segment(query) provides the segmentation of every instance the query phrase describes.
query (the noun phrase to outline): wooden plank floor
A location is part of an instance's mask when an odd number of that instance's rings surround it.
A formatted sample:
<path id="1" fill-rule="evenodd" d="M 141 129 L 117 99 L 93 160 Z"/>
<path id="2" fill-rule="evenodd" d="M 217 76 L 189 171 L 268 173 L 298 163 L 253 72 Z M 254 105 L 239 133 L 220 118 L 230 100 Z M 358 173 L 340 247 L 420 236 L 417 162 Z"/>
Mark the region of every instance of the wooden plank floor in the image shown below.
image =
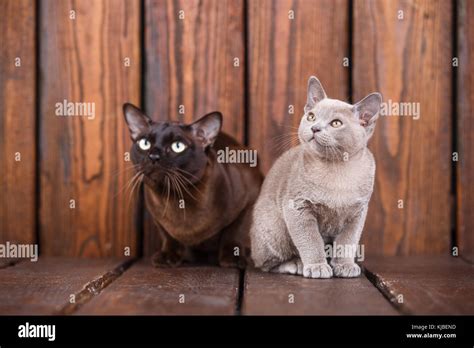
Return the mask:
<path id="1" fill-rule="evenodd" d="M 460 258 L 433 256 L 421 256 L 417 257 L 369 257 L 364 264 L 369 276 L 402 313 L 409 314 L 449 315 L 454 314 L 474 314 L 474 265 L 468 263 Z"/>
<path id="2" fill-rule="evenodd" d="M 82 259 L 42 258 L 37 262 L 22 261 L 12 264 L 6 260 L 1 260 L 0 275 L 0 315 L 70 314 L 137 315 L 308 315 L 386 315 L 409 314 L 474 314 L 474 265 L 461 258 L 434 256 L 413 257 L 368 257 L 364 264 L 365 275 L 355 279 L 342 279 L 314 280 L 296 276 L 264 273 L 257 270 L 247 270 L 241 279 L 239 270 L 205 266 L 189 266 L 177 268 L 153 268 L 148 258 L 136 261 L 129 259 Z M 75 303 L 70 302 L 70 295 L 75 295 Z"/>
<path id="3" fill-rule="evenodd" d="M 120 273 L 125 261 L 117 259 L 100 260 L 96 259 L 79 259 L 47 258 L 38 260 L 38 262 L 22 261 L 12 266 L 0 269 L 0 315 L 42 315 L 66 313 L 70 307 L 75 307 L 70 301 L 71 295 L 75 296 L 76 303 L 87 300 L 87 295 L 100 292 L 103 286 L 116 275 Z"/>
<path id="4" fill-rule="evenodd" d="M 300 276 L 265 273 L 255 270 L 247 271 L 245 279 L 245 286 L 242 313 L 247 314 L 270 315 L 362 315 L 366 314 L 377 315 L 394 315 L 398 313 L 378 290 L 363 276 L 358 278 L 350 279 L 333 278 L 321 280 L 307 279 Z"/>
<path id="5" fill-rule="evenodd" d="M 114 315 L 122 314 L 159 315 L 163 314 L 180 315 L 206 314 L 213 315 L 232 315 L 236 312 L 239 281 L 239 270 L 214 267 L 206 267 L 155 268 L 147 258 L 134 265 L 121 277 L 104 291 L 79 310 L 78 314 L 93 314 Z"/>
<path id="6" fill-rule="evenodd" d="M 14 265 L 20 262 L 20 260 L 19 259 L 5 258 L 4 259 L 0 259 L 0 269 L 9 267 Z"/>

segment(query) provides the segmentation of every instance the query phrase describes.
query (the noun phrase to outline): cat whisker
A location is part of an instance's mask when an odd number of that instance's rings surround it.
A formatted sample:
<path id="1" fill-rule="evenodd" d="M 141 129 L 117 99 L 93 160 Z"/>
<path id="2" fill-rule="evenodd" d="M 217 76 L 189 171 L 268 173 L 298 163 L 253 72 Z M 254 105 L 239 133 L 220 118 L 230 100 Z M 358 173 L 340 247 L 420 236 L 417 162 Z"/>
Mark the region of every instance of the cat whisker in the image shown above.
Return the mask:
<path id="1" fill-rule="evenodd" d="M 135 189 L 140 187 L 143 181 L 144 175 L 142 172 L 141 175 L 138 176 L 133 185 L 130 191 L 129 196 L 128 205 L 128 207 L 133 198 L 133 196 Z"/>
<path id="2" fill-rule="evenodd" d="M 140 175 L 141 172 L 138 172 L 134 174 L 123 186 L 115 195 L 114 198 L 115 198 L 122 193 L 130 188 L 130 187 L 136 178 L 136 177 Z"/>
<path id="3" fill-rule="evenodd" d="M 136 188 L 137 183 L 141 182 L 141 178 L 144 174 L 140 172 L 138 172 L 137 175 L 135 175 L 133 183 L 129 189 L 130 189 L 130 194 L 132 194 L 133 193 L 135 188 Z"/>
<path id="4" fill-rule="evenodd" d="M 280 127 L 284 127 L 297 130 L 300 128 L 298 127 L 296 127 L 292 125 L 276 122 L 276 124 Z"/>
<path id="5" fill-rule="evenodd" d="M 271 139 L 274 140 L 282 138 L 289 137 L 298 136 L 298 132 L 289 132 L 280 134 L 277 135 L 272 137 Z"/>
<path id="6" fill-rule="evenodd" d="M 174 168 L 178 171 L 182 173 L 190 176 L 195 179 L 199 179 L 198 177 L 191 173 L 187 171 L 180 168 Z"/>
<path id="7" fill-rule="evenodd" d="M 334 159 L 343 159 L 343 151 L 341 149 L 334 145 L 328 145 L 329 148 L 331 152 L 333 160 Z"/>
<path id="8" fill-rule="evenodd" d="M 166 213 L 169 200 L 170 196 L 170 179 L 168 175 L 168 172 L 165 173 L 166 182 L 167 192 L 167 196 L 165 206 L 162 217 L 164 217 Z"/>
<path id="9" fill-rule="evenodd" d="M 187 189 L 186 184 L 186 182 L 182 180 L 185 179 L 182 175 L 177 172 L 175 172 L 176 177 L 175 177 L 178 182 L 180 182 L 182 187 L 185 191 L 190 196 L 195 200 L 197 200 L 197 198 Z"/>
<path id="10" fill-rule="evenodd" d="M 277 139 L 272 146 L 272 149 L 276 152 L 284 152 L 286 151 L 292 147 L 297 144 L 297 133 L 286 133 L 275 137 L 273 138 L 278 138 Z"/>
<path id="11" fill-rule="evenodd" d="M 180 200 L 184 200 L 184 197 L 182 189 L 182 185 L 180 181 L 179 181 L 177 176 L 175 173 L 174 180 L 175 180 L 178 192 L 178 193 Z"/>
<path id="12" fill-rule="evenodd" d="M 179 200 L 183 200 L 184 202 L 184 197 L 183 197 L 181 189 L 179 185 L 179 182 L 177 182 L 176 178 L 177 177 L 172 174 L 174 173 L 169 173 L 171 174 L 170 177 L 172 181 L 173 185 Z M 184 204 L 183 214 L 185 220 L 185 206 Z M 180 203 L 178 200 L 178 204 Z"/>
<path id="13" fill-rule="evenodd" d="M 134 164 L 136 165 L 131 165 L 126 167 L 122 169 L 120 168 L 111 174 L 113 178 L 117 176 L 128 172 L 134 169 L 136 170 L 137 168 L 141 167 L 141 164 Z"/>
<path id="14" fill-rule="evenodd" d="M 174 172 L 178 178 L 182 181 L 183 185 L 183 186 L 188 194 L 196 200 L 197 200 L 186 187 L 186 183 L 188 184 L 201 195 L 202 195 L 201 191 L 187 178 L 182 174 L 178 172 Z"/>

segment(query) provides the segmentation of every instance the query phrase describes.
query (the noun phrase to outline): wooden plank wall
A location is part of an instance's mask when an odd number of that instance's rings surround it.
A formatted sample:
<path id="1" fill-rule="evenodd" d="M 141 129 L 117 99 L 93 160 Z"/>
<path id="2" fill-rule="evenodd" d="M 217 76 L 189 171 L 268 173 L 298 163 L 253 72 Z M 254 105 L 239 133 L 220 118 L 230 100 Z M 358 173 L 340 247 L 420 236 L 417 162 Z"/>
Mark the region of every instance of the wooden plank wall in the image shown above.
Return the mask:
<path id="1" fill-rule="evenodd" d="M 143 233 L 145 255 L 153 252 L 159 242 L 150 220 L 145 218 L 144 231 L 135 230 L 134 203 L 129 201 L 127 190 L 121 191 L 132 174 L 123 158 L 131 143 L 121 113 L 122 102 L 129 101 L 142 106 L 155 120 L 178 119 L 188 122 L 211 110 L 224 111 L 224 130 L 258 150 L 260 166 L 266 173 L 279 154 L 296 143 L 295 133 L 304 106 L 307 78 L 313 74 L 319 77 L 330 97 L 356 101 L 372 91 L 381 91 L 385 101 L 419 103 L 421 114 L 418 120 L 408 117 L 381 117 L 370 146 L 377 160 L 377 178 L 363 241 L 368 253 L 394 255 L 450 252 L 452 226 L 463 254 L 474 253 L 474 238 L 469 229 L 473 221 L 472 156 L 474 145 L 471 115 L 474 101 L 470 65 L 474 36 L 470 18 L 474 13 L 474 6 L 467 0 L 452 1 L 294 0 L 144 0 L 142 7 L 139 1 L 40 1 L 37 12 L 34 0 L 7 0 L 0 3 L 1 13 L 6 14 L 1 24 L 0 125 L 0 162 L 2 199 L 0 203 L 0 242 L 11 241 L 32 242 L 38 233 L 42 255 L 123 256 L 124 247 L 130 246 L 132 255 L 139 254 L 137 239 Z M 56 103 L 64 101 L 95 103 L 96 118 L 55 116 Z M 453 38 L 456 33 L 459 60 L 455 81 L 452 72 Z M 459 161 L 453 171 L 452 155 L 453 145 L 459 152 Z M 458 14 L 457 31 L 453 30 L 455 8 Z M 20 152 L 23 160 L 14 163 L 14 152 Z M 21 68 L 13 66 L 16 56 L 21 57 Z M 457 179 L 455 191 L 451 192 L 453 173 Z M 351 58 L 350 66 L 343 66 L 344 57 Z M 178 113 L 179 105 L 185 105 L 184 115 Z M 39 184 L 37 188 L 35 172 L 38 166 Z M 75 199 L 75 209 L 70 209 L 71 199 Z M 36 21 L 41 25 L 35 35 Z M 123 64 L 128 56 L 131 66 Z M 38 97 L 34 93 L 38 81 Z"/>
<path id="2" fill-rule="evenodd" d="M 249 95 L 248 106 L 250 123 L 248 127 L 249 133 L 249 145 L 258 151 L 258 159 L 262 169 L 265 174 L 278 156 L 297 142 L 296 133 L 306 100 L 307 79 L 312 75 L 318 76 L 329 96 L 347 100 L 349 83 L 349 68 L 343 66 L 343 57 L 349 57 L 348 1 L 344 0 L 333 1 L 279 0 L 249 0 L 247 18 L 248 31 L 249 79 Z"/>
<path id="3" fill-rule="evenodd" d="M 461 0 L 458 4 L 458 46 L 459 66 L 457 76 L 457 149 L 459 153 L 459 160 L 457 164 L 457 235 L 461 254 L 474 261 L 474 234 L 472 228 L 474 225 L 474 215 L 473 211 L 474 201 L 474 187 L 472 180 L 474 173 L 474 123 L 473 119 L 474 111 L 474 87 L 472 62 L 474 61 L 474 2 L 466 0 Z"/>
<path id="4" fill-rule="evenodd" d="M 448 253 L 450 245 L 451 215 L 451 134 L 452 130 L 451 103 L 452 7 L 450 1 L 368 1 L 356 0 L 354 4 L 354 35 L 353 96 L 355 101 L 374 91 L 382 92 L 384 101 L 420 103 L 420 118 L 389 116 L 380 118 L 370 147 L 375 155 L 377 166 L 375 189 L 370 206 L 364 236 L 367 251 L 388 255 L 401 254 Z M 399 208 L 399 200 L 403 201 L 403 208 Z"/>
<path id="5" fill-rule="evenodd" d="M 131 254 L 136 254 L 137 234 L 133 221 L 133 204 L 128 203 L 128 190 L 121 191 L 131 177 L 130 162 L 125 161 L 124 153 L 129 149 L 130 144 L 128 131 L 123 121 L 122 104 L 127 101 L 138 104 L 140 99 L 140 12 L 139 3 L 134 1 L 118 2 L 113 0 L 99 1 L 88 0 L 74 1 L 61 1 L 48 0 L 40 2 L 40 51 L 40 146 L 41 158 L 40 168 L 41 190 L 40 215 L 40 240 L 41 252 L 45 255 L 63 255 L 97 257 L 124 255 L 124 248 L 130 247 Z M 56 116 L 56 103 L 64 101 L 95 103 L 95 119 L 82 116 L 68 117 Z M 126 66 L 126 58 L 130 58 L 130 66 Z M 74 209 L 71 200 L 75 201 Z"/>
<path id="6" fill-rule="evenodd" d="M 170 119 L 190 122 L 211 111 L 220 110 L 224 115 L 223 130 L 240 141 L 244 141 L 244 84 L 245 68 L 244 33 L 244 0 L 210 0 L 206 1 L 192 0 L 146 0 L 145 5 L 146 24 L 145 32 L 145 110 L 156 121 Z M 159 241 L 156 228 L 151 220 L 147 215 L 144 227 L 144 254 L 151 254 L 159 247 Z M 180 105 L 184 105 L 184 115 L 178 112 Z M 238 66 L 233 65 L 238 58 Z"/>
<path id="7" fill-rule="evenodd" d="M 35 147 L 31 145 L 36 143 L 35 85 L 36 71 L 36 49 L 35 36 L 36 14 L 34 0 L 21 0 L 17 1 L 0 1 L 0 12 L 2 16 L 0 23 L 0 168 L 0 194 L 2 198 L 0 202 L 0 243 L 10 242 L 23 243 L 31 243 L 35 241 L 35 180 L 36 154 Z"/>

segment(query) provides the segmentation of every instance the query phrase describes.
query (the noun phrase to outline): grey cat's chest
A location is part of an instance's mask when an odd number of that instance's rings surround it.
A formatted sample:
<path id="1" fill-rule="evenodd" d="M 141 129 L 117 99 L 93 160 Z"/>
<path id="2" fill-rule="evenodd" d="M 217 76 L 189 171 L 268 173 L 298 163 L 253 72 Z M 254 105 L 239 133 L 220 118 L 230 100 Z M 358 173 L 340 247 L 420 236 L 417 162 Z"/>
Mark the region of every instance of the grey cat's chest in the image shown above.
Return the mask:
<path id="1" fill-rule="evenodd" d="M 348 180 L 338 180 L 338 178 L 334 178 L 331 180 L 326 180 L 315 183 L 307 182 L 306 184 L 307 192 L 303 193 L 300 197 L 316 205 L 324 206 L 330 209 L 341 211 L 344 211 L 352 209 L 357 206 L 366 204 L 369 200 L 373 187 L 373 182 L 370 178 L 368 179 L 358 181 L 356 179 L 352 182 Z"/>
<path id="2" fill-rule="evenodd" d="M 349 163 L 342 167 L 316 165 L 311 167 L 302 175 L 298 190 L 295 194 L 296 200 L 303 204 L 306 209 L 310 210 L 315 217 L 318 223 L 319 231 L 326 241 L 330 240 L 342 231 L 349 222 L 358 217 L 368 204 L 373 188 L 373 181 L 375 168 L 372 156 L 363 157 L 357 162 Z"/>
<path id="3" fill-rule="evenodd" d="M 310 204 L 307 208 L 311 210 L 317 220 L 319 232 L 326 242 L 332 242 L 332 239 L 341 232 L 348 223 L 358 216 L 359 216 L 365 205 L 361 203 L 357 203 L 353 205 L 348 205 L 343 207 L 333 208 L 328 207 L 322 204 Z"/>

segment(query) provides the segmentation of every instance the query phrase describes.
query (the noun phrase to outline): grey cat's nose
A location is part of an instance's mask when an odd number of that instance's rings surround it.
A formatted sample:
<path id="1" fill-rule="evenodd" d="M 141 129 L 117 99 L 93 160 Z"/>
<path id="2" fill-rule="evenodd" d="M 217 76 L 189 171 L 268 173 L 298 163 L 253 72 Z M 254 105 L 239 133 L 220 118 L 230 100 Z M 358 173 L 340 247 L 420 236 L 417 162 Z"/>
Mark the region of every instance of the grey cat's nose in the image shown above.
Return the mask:
<path id="1" fill-rule="evenodd" d="M 159 154 L 155 153 L 150 153 L 149 156 L 150 159 L 154 162 L 159 160 L 160 158 Z"/>
<path id="2" fill-rule="evenodd" d="M 311 127 L 311 129 L 313 132 L 314 133 L 320 132 L 321 130 L 322 129 L 318 126 L 314 125 Z"/>

